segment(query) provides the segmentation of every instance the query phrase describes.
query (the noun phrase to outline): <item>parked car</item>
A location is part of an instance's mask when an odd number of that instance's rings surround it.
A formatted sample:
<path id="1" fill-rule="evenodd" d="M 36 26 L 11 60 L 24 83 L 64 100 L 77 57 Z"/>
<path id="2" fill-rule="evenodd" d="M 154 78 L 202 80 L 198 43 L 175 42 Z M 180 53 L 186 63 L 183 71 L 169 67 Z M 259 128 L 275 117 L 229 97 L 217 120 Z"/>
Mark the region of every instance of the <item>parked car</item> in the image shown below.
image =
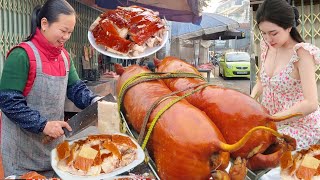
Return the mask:
<path id="1" fill-rule="evenodd" d="M 222 76 L 223 78 L 234 77 L 243 77 L 250 78 L 250 55 L 246 52 L 226 52 L 219 60 L 219 76 Z"/>

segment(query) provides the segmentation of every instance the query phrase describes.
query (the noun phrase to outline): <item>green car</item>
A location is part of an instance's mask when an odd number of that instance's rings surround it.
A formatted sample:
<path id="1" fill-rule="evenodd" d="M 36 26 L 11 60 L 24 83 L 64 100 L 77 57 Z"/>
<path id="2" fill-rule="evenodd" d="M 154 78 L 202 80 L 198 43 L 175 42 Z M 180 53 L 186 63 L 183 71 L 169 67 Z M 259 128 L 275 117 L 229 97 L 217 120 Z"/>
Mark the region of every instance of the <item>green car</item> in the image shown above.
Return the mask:
<path id="1" fill-rule="evenodd" d="M 223 78 L 234 77 L 243 77 L 250 78 L 250 57 L 248 53 L 246 52 L 226 52 L 221 58 L 220 56 L 219 67 L 219 76 L 222 76 Z"/>

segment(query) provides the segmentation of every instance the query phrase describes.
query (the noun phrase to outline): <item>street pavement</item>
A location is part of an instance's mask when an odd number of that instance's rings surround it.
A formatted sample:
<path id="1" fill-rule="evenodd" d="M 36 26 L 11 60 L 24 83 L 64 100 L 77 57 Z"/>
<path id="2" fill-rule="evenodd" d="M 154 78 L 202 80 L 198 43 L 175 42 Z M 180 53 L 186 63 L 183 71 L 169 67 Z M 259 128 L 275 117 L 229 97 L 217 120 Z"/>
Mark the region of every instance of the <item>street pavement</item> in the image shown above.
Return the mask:
<path id="1" fill-rule="evenodd" d="M 210 83 L 220 86 L 237 90 L 248 95 L 250 95 L 250 79 L 246 78 L 229 78 L 225 80 L 221 77 L 219 77 L 219 67 L 214 67 L 216 68 L 212 70 L 211 74 Z M 204 73 L 201 74 L 206 77 L 206 74 Z"/>

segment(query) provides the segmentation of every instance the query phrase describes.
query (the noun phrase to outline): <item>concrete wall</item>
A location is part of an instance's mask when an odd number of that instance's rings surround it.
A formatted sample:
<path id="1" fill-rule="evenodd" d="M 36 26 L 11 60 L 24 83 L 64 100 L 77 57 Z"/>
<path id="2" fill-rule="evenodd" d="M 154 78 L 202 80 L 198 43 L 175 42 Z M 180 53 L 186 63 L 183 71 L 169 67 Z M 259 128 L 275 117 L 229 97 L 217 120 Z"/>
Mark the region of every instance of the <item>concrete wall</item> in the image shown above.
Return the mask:
<path id="1" fill-rule="evenodd" d="M 181 59 L 185 60 L 191 64 L 193 64 L 195 63 L 197 58 L 199 59 L 199 64 L 207 63 L 208 61 L 208 54 L 209 50 L 208 45 L 209 47 L 210 42 L 202 42 L 198 40 L 192 41 L 186 41 L 179 39 L 174 39 L 171 42 L 170 56 L 175 56 Z M 207 47 L 202 47 L 205 46 Z"/>

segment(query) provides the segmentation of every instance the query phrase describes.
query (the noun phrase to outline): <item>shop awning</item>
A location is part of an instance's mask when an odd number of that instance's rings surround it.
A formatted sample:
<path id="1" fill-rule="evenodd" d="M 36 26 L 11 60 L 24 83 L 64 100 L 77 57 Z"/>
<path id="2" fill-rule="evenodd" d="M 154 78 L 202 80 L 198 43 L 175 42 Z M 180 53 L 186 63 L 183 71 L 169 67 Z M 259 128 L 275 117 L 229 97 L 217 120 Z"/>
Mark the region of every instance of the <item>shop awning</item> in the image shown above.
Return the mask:
<path id="1" fill-rule="evenodd" d="M 172 37 L 174 38 L 189 39 L 193 39 L 197 38 L 202 39 L 202 37 L 207 37 L 205 38 L 213 37 L 217 33 L 228 31 L 232 31 L 235 29 L 239 28 L 240 26 L 238 22 L 232 19 L 218 14 L 210 13 L 203 13 L 201 23 L 198 25 L 190 23 L 178 22 L 172 22 L 172 26 L 171 24 L 172 30 Z"/>
<path id="2" fill-rule="evenodd" d="M 186 22 L 190 22 L 196 24 L 200 24 L 201 20 L 201 14 L 199 4 L 199 0 L 76 0 L 87 5 L 94 7 L 102 8 L 107 9 L 115 9 L 119 6 L 127 6 L 136 5 L 151 9 L 154 11 L 158 11 L 161 17 L 171 21 Z"/>

